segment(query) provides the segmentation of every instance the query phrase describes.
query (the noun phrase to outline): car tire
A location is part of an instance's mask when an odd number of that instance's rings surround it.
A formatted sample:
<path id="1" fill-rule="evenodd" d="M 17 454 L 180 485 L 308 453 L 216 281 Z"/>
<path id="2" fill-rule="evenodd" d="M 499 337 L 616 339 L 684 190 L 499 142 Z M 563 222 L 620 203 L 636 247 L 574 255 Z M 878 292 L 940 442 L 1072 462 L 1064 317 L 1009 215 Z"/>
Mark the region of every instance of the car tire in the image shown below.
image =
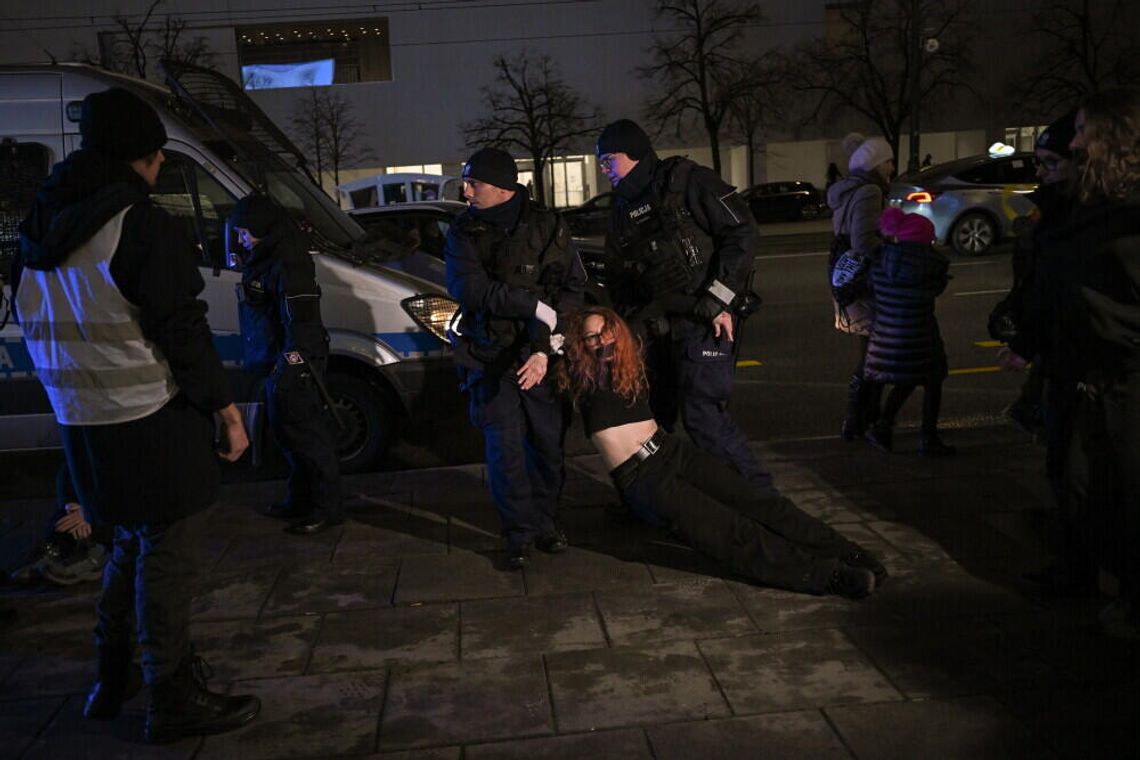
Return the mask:
<path id="1" fill-rule="evenodd" d="M 955 223 L 951 235 L 951 244 L 954 250 L 962 255 L 971 256 L 983 255 L 989 251 L 997 240 L 997 227 L 991 217 L 981 212 L 972 212 L 964 215 Z"/>
<path id="2" fill-rule="evenodd" d="M 366 471 L 376 467 L 394 440 L 395 416 L 380 389 L 361 377 L 346 372 L 330 371 L 327 376 L 326 385 L 342 424 L 337 434 L 337 452 L 342 473 L 350 473 Z"/>

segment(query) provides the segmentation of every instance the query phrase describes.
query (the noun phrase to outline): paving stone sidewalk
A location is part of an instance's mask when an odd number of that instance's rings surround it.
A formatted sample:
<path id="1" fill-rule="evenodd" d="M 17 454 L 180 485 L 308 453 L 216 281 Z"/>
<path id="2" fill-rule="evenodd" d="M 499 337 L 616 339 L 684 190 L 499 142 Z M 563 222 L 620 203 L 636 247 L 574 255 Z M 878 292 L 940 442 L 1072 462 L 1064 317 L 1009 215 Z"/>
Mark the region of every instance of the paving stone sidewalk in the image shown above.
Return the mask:
<path id="1" fill-rule="evenodd" d="M 571 458 L 563 512 L 572 547 L 565 555 L 538 555 L 525 572 L 506 572 L 481 465 L 349 477 L 349 524 L 317 537 L 292 537 L 255 510 L 278 496 L 279 482 L 228 485 L 216 509 L 193 623 L 197 648 L 214 668 L 212 687 L 261 697 L 263 714 L 240 732 L 152 747 L 139 743 L 144 697 L 139 695 L 112 724 L 86 722 L 79 713 L 94 667 L 91 637 L 95 584 L 64 589 L 3 587 L 0 604 L 19 607 L 18 622 L 0 633 L 0 758 L 232 758 L 236 759 L 376 757 L 422 760 L 509 758 L 859 758 L 1110 758 L 1140 756 L 1139 645 L 1103 636 L 1094 614 L 1104 600 L 1053 600 L 1036 595 L 1018 576 L 1046 560 L 1038 536 L 1048 493 L 1041 474 L 1042 451 L 1011 428 L 956 431 L 959 457 L 931 462 L 914 457 L 905 430 L 893 457 L 835 440 L 784 442 L 762 447 L 781 487 L 795 502 L 883 557 L 893 578 L 862 603 L 749 586 L 663 534 L 640 525 L 616 523 L 605 512 L 615 497 L 596 456 Z M 15 500 L 0 505 L 0 548 L 13 558 L 38 539 L 51 504 L 42 500 Z"/>

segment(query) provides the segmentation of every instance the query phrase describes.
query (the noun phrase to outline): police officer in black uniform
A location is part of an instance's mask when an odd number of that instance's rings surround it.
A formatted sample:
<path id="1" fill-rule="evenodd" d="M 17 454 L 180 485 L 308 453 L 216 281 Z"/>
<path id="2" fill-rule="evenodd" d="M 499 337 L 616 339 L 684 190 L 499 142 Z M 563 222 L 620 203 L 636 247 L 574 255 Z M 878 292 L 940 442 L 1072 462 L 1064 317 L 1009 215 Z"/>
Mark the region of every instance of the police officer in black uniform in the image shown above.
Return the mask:
<path id="1" fill-rule="evenodd" d="M 564 551 L 568 543 L 555 518 L 563 480 L 563 441 L 567 424 L 564 402 L 557 396 L 550 368 L 560 344 L 558 318 L 582 303 L 586 274 L 564 223 L 556 213 L 535 204 L 517 180 L 515 161 L 503 150 L 484 148 L 472 155 L 464 169 L 464 194 L 470 205 L 448 232 L 445 253 L 448 291 L 459 301 L 462 316 L 454 343 L 464 389 L 469 391 L 471 422 L 483 432 L 491 492 L 501 518 L 509 568 L 518 569 L 526 565 L 532 545 L 547 553 Z"/>
<path id="2" fill-rule="evenodd" d="M 712 171 L 680 156 L 659 160 L 646 133 L 634 122 L 624 118 L 605 127 L 597 143 L 598 162 L 614 187 L 616 196 L 606 240 L 606 278 L 615 307 L 645 339 L 650 385 L 650 404 L 659 425 L 672 432 L 679 412 L 687 432 L 699 447 L 732 465 L 756 487 L 771 488 L 771 477 L 726 411 L 734 380 L 735 360 L 732 344 L 738 324 L 736 313 L 745 300 L 757 243 L 755 222 L 744 200 Z"/>
<path id="3" fill-rule="evenodd" d="M 285 531 L 301 535 L 320 533 L 343 522 L 339 464 L 336 452 L 336 435 L 326 397 L 321 391 L 328 354 L 329 338 L 320 318 L 320 291 L 315 279 L 315 268 L 302 234 L 285 211 L 266 195 L 254 194 L 239 200 L 229 220 L 246 252 L 242 257 L 242 282 L 238 289 L 245 369 L 267 376 L 266 391 L 269 423 L 289 465 L 288 498 L 266 508 L 267 515 L 291 519 Z"/>

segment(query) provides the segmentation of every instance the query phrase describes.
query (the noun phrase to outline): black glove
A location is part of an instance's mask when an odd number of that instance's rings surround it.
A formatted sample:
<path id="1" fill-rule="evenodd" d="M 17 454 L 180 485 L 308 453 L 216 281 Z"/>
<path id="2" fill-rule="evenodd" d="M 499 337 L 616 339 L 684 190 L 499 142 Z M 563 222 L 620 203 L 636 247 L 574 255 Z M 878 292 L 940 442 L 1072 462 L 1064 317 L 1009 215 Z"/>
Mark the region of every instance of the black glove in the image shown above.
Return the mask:
<path id="1" fill-rule="evenodd" d="M 726 311 L 725 305 L 719 300 L 710 295 L 706 294 L 698 299 L 693 308 L 693 314 L 699 321 L 711 324 L 714 319 L 722 312 Z"/>

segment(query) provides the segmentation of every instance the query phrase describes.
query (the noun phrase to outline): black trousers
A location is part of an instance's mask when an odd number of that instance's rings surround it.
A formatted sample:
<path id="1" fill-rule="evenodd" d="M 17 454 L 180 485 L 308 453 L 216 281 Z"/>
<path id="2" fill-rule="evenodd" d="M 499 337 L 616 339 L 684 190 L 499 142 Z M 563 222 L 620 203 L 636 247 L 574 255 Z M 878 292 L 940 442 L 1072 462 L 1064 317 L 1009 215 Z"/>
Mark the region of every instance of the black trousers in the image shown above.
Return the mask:
<path id="1" fill-rule="evenodd" d="M 711 329 L 674 320 L 676 334 L 655 339 L 648 345 L 646 355 L 650 392 L 650 404 L 658 425 L 670 432 L 674 431 L 678 413 L 690 438 L 702 449 L 717 458 L 727 462 L 755 487 L 770 487 L 772 482 L 771 476 L 762 460 L 750 449 L 747 438 L 729 414 L 728 406 L 734 383 L 735 363 L 731 343 L 724 338 L 714 339 Z"/>
<path id="2" fill-rule="evenodd" d="M 268 420 L 275 438 L 289 466 L 287 503 L 299 512 L 319 512 L 338 520 L 342 514 L 342 491 L 334 425 L 312 377 L 298 374 L 292 376 L 271 374 L 266 387 Z"/>
<path id="3" fill-rule="evenodd" d="M 101 648 L 129 647 L 131 639 L 131 616 L 133 611 L 138 627 L 138 640 L 142 653 L 141 662 L 146 683 L 152 685 L 168 678 L 190 652 L 189 630 L 191 603 L 200 561 L 201 544 L 206 529 L 207 513 L 203 511 L 173 522 L 114 527 L 113 553 L 104 570 L 102 592 L 97 603 L 96 643 Z"/>
<path id="4" fill-rule="evenodd" d="M 551 533 L 556 527 L 557 508 L 564 480 L 563 444 L 567 425 L 564 402 L 556 395 L 551 377 L 527 391 L 520 390 L 512 368 L 502 375 L 487 373 L 469 384 L 471 422 L 483 432 L 490 490 L 501 519 L 503 536 L 512 547 L 526 545 L 538 537 Z"/>
<path id="5" fill-rule="evenodd" d="M 772 488 L 754 489 L 739 473 L 713 456 L 682 439 L 661 432 L 661 448 L 643 461 L 632 458 L 611 472 L 616 486 L 638 516 L 654 524 L 664 524 L 697 550 L 725 563 L 735 572 L 761 584 L 799 592 L 822 594 L 842 558 L 859 548 L 823 522 L 799 510 L 792 502 Z"/>

